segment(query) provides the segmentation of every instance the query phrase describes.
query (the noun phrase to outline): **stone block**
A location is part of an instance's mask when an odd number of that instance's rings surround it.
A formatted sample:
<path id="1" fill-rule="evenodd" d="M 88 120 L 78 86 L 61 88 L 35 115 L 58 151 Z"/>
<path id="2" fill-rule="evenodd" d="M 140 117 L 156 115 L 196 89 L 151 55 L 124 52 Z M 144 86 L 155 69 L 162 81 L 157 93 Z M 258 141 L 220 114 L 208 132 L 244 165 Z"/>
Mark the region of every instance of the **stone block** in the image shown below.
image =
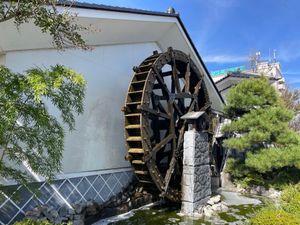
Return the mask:
<path id="1" fill-rule="evenodd" d="M 186 215 L 193 216 L 194 212 L 198 209 L 195 206 L 195 204 L 190 202 L 182 201 L 181 212 Z"/>
<path id="2" fill-rule="evenodd" d="M 209 152 L 208 137 L 206 133 L 198 133 L 193 130 L 186 132 L 184 136 L 184 143 L 183 166 L 182 189 L 182 205 L 181 212 L 188 215 L 194 215 L 194 214 L 200 206 L 205 205 L 209 199 L 211 194 L 211 173 L 209 163 L 210 161 L 209 156 Z"/>
<path id="3" fill-rule="evenodd" d="M 182 180 L 182 185 L 184 185 L 188 186 L 192 184 L 194 180 L 194 176 L 191 174 L 187 174 L 183 173 Z"/>
<path id="4" fill-rule="evenodd" d="M 186 131 L 184 135 L 184 145 L 183 143 L 184 148 L 193 147 L 195 146 L 195 138 L 196 132 L 193 130 L 188 130 L 190 131 Z"/>

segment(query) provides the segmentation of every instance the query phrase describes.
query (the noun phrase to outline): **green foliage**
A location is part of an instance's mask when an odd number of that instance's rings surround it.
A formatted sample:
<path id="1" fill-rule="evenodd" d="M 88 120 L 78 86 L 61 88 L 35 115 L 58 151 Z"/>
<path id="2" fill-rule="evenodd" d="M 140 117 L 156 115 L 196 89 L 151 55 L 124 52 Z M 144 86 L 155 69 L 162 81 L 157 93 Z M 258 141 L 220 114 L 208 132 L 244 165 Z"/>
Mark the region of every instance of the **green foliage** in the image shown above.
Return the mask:
<path id="1" fill-rule="evenodd" d="M 253 78 L 242 81 L 238 85 L 231 89 L 227 97 L 228 102 L 224 109 L 227 114 L 231 118 L 237 117 L 242 115 L 254 109 L 260 108 L 264 108 L 271 105 L 278 105 L 279 103 L 278 95 L 277 94 L 273 87 L 270 86 L 266 77 L 263 77 L 259 79 L 253 79 Z"/>
<path id="2" fill-rule="evenodd" d="M 45 220 L 33 221 L 35 220 L 26 219 L 15 223 L 13 224 L 15 225 L 53 225 L 55 224 L 48 222 L 50 221 Z M 66 224 L 69 225 L 71 225 L 71 223 Z"/>
<path id="3" fill-rule="evenodd" d="M 280 202 L 281 206 L 286 212 L 291 213 L 298 216 L 300 220 L 300 183 L 299 183 L 295 185 L 290 185 L 283 191 L 281 195 Z"/>
<path id="4" fill-rule="evenodd" d="M 46 220 L 36 221 L 28 219 L 27 219 L 14 223 L 14 225 L 53 225 L 53 224 Z"/>
<path id="5" fill-rule="evenodd" d="M 300 224 L 300 183 L 294 185 L 290 185 L 284 189 L 281 195 L 279 202 L 280 204 L 276 206 L 272 205 L 269 205 L 258 212 L 256 214 L 250 221 L 250 224 L 255 225 L 274 225 L 289 224 L 293 225 L 296 224 Z"/>
<path id="6" fill-rule="evenodd" d="M 261 173 L 263 173 L 277 169 L 287 167 L 295 167 L 299 169 L 300 169 L 300 150 L 299 146 L 295 145 L 294 145 L 283 148 L 272 148 L 262 149 L 256 153 L 249 153 L 247 154 L 247 158 L 245 162 L 246 166 L 253 168 L 257 171 Z"/>
<path id="7" fill-rule="evenodd" d="M 239 160 L 233 159 L 234 158 L 229 158 L 226 163 L 226 166 L 225 171 L 231 174 L 231 177 L 235 180 L 233 181 L 238 181 L 238 182 L 242 187 L 246 188 L 250 186 L 251 185 L 263 185 L 264 183 L 264 178 L 262 174 L 258 173 L 250 167 L 247 167 L 244 163 Z"/>
<path id="8" fill-rule="evenodd" d="M 72 70 L 60 65 L 57 65 L 45 70 L 38 68 L 28 70 L 23 74 L 17 74 L 12 72 L 7 68 L 0 66 L 0 168 L 0 177 L 5 178 L 12 179 L 26 186 L 26 182 L 30 181 L 30 177 L 22 170 L 22 164 L 26 163 L 35 173 L 48 179 L 52 179 L 56 173 L 60 170 L 64 141 L 64 130 L 62 125 L 66 125 L 69 130 L 73 130 L 75 123 L 75 115 L 83 112 L 83 105 L 85 86 L 85 81 L 81 74 L 76 73 Z M 51 115 L 46 106 L 51 104 L 61 116 L 57 116 Z"/>
<path id="9" fill-rule="evenodd" d="M 232 122 L 224 127 L 223 130 L 230 138 L 224 141 L 224 144 L 227 148 L 245 152 L 245 159 L 237 159 L 229 161 L 227 171 L 231 172 L 233 178 L 242 181 L 245 185 L 250 184 L 258 184 L 262 185 L 265 179 L 276 181 L 275 175 L 285 170 L 292 171 L 288 168 L 295 168 L 300 169 L 300 139 L 299 135 L 289 128 L 289 123 L 293 116 L 293 112 L 285 107 L 282 100 L 266 78 L 263 77 L 259 79 L 249 79 L 243 81 L 230 90 L 228 97 L 228 103 L 225 110 Z"/>
<path id="10" fill-rule="evenodd" d="M 58 0 L 23 0 L 21 1 L 13 0 L 10 1 L 1 1 L 0 6 L 0 23 L 8 20 L 12 20 L 18 28 L 22 24 L 31 21 L 38 27 L 40 28 L 43 33 L 47 33 L 51 35 L 53 39 L 53 42 L 56 48 L 61 49 L 65 48 L 67 46 L 73 46 L 78 47 L 84 49 L 89 49 L 79 32 L 89 29 L 76 23 L 76 15 L 71 13 L 71 12 L 65 8 L 61 13 L 57 8 Z"/>
<path id="11" fill-rule="evenodd" d="M 268 208 L 261 210 L 255 217 L 251 218 L 250 223 L 252 225 L 295 225 L 300 224 L 300 219 L 296 217 L 296 216 L 285 211 L 280 209 Z"/>

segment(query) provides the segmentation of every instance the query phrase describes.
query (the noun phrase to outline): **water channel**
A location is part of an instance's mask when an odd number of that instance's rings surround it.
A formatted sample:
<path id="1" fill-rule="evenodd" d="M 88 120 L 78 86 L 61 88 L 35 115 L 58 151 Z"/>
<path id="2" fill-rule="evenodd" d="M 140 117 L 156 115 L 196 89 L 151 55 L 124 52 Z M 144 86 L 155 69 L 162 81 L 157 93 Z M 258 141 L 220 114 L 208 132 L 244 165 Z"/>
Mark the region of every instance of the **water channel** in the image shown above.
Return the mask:
<path id="1" fill-rule="evenodd" d="M 245 224 L 248 218 L 252 216 L 254 212 L 260 209 L 264 204 L 265 199 L 257 196 L 245 196 L 237 193 L 222 191 L 221 194 L 224 202 L 228 205 L 229 209 L 228 211 L 220 213 L 210 218 L 192 218 L 178 215 L 180 211 L 180 206 L 167 206 L 163 204 L 153 204 L 142 207 L 136 210 L 133 210 L 125 214 L 120 215 L 102 220 L 93 225 L 195 225 L 226 224 L 230 225 L 241 224 Z"/>

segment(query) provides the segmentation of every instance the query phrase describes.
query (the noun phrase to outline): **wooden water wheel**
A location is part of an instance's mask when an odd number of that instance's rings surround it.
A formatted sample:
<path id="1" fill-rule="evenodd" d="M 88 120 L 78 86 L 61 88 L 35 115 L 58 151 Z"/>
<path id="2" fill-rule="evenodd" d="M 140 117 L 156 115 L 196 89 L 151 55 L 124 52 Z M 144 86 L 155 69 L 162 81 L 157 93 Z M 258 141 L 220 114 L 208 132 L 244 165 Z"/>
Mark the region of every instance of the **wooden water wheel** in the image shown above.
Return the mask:
<path id="1" fill-rule="evenodd" d="M 209 99 L 202 74 L 188 55 L 180 51 L 169 48 L 167 52 L 163 53 L 154 52 L 151 56 L 147 58 L 137 67 L 132 68 L 135 72 L 129 86 L 124 109 L 125 119 L 125 135 L 128 153 L 125 158 L 130 161 L 138 178 L 139 182 L 145 190 L 155 193 L 172 201 L 178 202 L 181 201 L 181 182 L 182 170 L 183 138 L 184 132 L 187 128 L 186 121 L 180 119 L 182 115 L 192 111 L 208 111 L 210 107 Z"/>

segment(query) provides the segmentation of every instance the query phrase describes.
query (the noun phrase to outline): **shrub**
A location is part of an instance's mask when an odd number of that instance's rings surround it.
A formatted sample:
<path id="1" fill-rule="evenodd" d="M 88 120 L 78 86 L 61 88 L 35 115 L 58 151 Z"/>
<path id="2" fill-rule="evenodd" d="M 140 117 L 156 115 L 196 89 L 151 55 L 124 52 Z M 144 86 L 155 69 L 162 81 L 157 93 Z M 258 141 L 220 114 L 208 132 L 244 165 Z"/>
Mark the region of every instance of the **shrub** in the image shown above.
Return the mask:
<path id="1" fill-rule="evenodd" d="M 27 219 L 14 223 L 14 225 L 54 225 L 48 221 L 44 220 L 40 221 L 36 221 L 28 219 Z"/>
<path id="2" fill-rule="evenodd" d="M 286 188 L 282 193 L 280 201 L 281 206 L 285 211 L 296 215 L 300 218 L 300 183 L 296 184 L 298 185 L 291 185 Z"/>
<path id="3" fill-rule="evenodd" d="M 296 216 L 285 211 L 281 209 L 275 209 L 271 207 L 269 207 L 263 209 L 256 214 L 256 216 L 251 219 L 250 220 L 250 224 L 253 225 L 295 225 L 300 224 L 300 218 L 296 217 Z"/>
<path id="4" fill-rule="evenodd" d="M 54 224 L 46 220 L 42 220 L 36 221 L 30 219 L 27 219 L 14 223 L 14 225 L 54 225 Z M 64 223 L 66 225 L 71 225 L 71 223 L 66 224 Z"/>
<path id="5" fill-rule="evenodd" d="M 279 201 L 280 205 L 276 207 L 271 205 L 266 207 L 261 210 L 250 220 L 250 224 L 255 225 L 289 225 L 289 224 L 293 225 L 300 224 L 300 183 L 294 185 L 290 185 L 285 188 L 282 193 Z"/>

